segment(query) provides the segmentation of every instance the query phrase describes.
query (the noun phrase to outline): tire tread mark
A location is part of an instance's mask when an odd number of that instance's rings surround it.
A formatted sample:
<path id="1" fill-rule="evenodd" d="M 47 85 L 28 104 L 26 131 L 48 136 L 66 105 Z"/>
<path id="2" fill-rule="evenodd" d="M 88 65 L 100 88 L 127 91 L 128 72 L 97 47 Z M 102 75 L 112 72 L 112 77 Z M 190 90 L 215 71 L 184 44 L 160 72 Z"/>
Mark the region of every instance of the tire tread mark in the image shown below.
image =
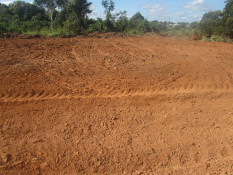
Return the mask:
<path id="1" fill-rule="evenodd" d="M 6 95 L 2 93 L 1 95 L 0 93 L 0 99 L 4 98 L 5 96 Z"/>
<path id="2" fill-rule="evenodd" d="M 227 72 L 227 77 L 228 75 L 229 81 L 232 85 L 233 83 L 233 75 L 229 72 Z"/>
<path id="3" fill-rule="evenodd" d="M 38 92 L 37 98 L 38 98 L 44 95 L 44 90 L 42 90 L 39 94 Z"/>
<path id="4" fill-rule="evenodd" d="M 6 102 L 17 101 L 30 101 L 34 100 L 37 101 L 42 100 L 59 99 L 80 98 L 90 98 L 101 97 L 103 98 L 108 97 L 113 98 L 117 97 L 138 96 L 151 96 L 159 94 L 171 95 L 174 94 L 180 94 L 185 93 L 183 94 L 194 93 L 206 93 L 210 92 L 229 93 L 233 93 L 233 86 L 228 85 L 220 86 L 217 89 L 215 84 L 211 86 L 205 86 L 197 84 L 195 84 L 193 89 L 192 86 L 188 85 L 183 85 L 176 87 L 148 87 L 144 89 L 143 88 L 135 89 L 118 89 L 114 88 L 102 91 L 100 90 L 101 91 L 94 90 L 90 92 L 90 91 L 84 92 L 86 91 L 81 91 L 77 93 L 57 92 L 51 93 L 47 92 L 47 93 L 43 90 L 37 93 L 38 92 L 33 91 L 20 94 L 21 93 L 11 93 L 1 94 L 0 101 Z M 213 87 L 215 88 L 210 88 Z"/>

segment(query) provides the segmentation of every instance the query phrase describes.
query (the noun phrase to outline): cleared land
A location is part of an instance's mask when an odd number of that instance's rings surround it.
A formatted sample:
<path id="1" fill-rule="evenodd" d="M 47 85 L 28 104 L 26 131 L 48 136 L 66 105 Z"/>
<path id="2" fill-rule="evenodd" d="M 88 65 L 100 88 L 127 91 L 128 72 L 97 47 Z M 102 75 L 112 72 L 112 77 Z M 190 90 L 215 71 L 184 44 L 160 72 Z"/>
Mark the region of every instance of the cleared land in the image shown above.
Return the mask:
<path id="1" fill-rule="evenodd" d="M 136 174 L 229 174 L 233 172 L 233 44 L 181 40 L 156 36 L 149 37 L 130 37 L 51 39 L 0 39 L 0 174 Z"/>

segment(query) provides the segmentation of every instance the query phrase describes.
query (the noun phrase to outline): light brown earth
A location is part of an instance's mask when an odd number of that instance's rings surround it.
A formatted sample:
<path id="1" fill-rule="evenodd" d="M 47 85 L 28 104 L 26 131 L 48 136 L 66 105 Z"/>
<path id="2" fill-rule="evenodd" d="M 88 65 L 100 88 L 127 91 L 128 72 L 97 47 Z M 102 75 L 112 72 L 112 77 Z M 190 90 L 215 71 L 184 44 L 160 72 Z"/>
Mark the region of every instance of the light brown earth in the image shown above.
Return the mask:
<path id="1" fill-rule="evenodd" d="M 177 175 L 186 174 L 233 174 L 233 44 L 182 40 L 155 36 L 148 37 L 130 37 L 52 39 L 0 39 L 0 174 L 44 174 L 48 175 L 77 174 L 171 174 Z"/>

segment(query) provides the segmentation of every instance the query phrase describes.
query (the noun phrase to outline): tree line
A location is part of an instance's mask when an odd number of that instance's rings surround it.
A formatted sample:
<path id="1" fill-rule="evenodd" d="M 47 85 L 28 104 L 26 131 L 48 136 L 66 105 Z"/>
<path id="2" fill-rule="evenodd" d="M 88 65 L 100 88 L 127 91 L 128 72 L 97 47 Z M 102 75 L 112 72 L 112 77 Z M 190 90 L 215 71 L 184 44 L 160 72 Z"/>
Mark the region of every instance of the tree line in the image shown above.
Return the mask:
<path id="1" fill-rule="evenodd" d="M 127 17 L 127 12 L 125 11 L 114 13 L 115 8 L 115 4 L 113 0 L 102 0 L 102 6 L 104 7 L 105 19 L 98 18 L 96 19 L 91 19 L 87 16 L 92 13 L 91 6 L 92 3 L 85 0 L 34 0 L 33 4 L 22 1 L 16 1 L 8 5 L 2 4 L 0 2 L 0 33 L 8 32 L 13 33 L 39 34 L 46 35 L 50 34 L 53 35 L 58 35 L 62 33 L 67 35 L 88 33 L 97 31 L 100 32 L 119 32 L 138 35 L 139 34 L 143 34 L 150 32 L 162 33 L 172 35 L 198 35 L 209 38 L 217 36 L 233 38 L 233 0 L 226 0 L 225 8 L 221 11 L 212 11 L 204 14 L 200 22 L 186 23 L 182 22 L 178 23 L 156 21 L 148 21 L 139 11 L 130 18 Z"/>

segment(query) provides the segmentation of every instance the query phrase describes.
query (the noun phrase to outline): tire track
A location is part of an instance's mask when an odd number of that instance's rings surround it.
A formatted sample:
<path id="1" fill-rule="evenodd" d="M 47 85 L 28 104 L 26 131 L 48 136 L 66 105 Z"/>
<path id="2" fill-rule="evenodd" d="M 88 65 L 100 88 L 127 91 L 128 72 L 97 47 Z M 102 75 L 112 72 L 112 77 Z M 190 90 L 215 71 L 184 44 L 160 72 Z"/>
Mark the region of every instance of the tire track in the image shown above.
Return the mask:
<path id="1" fill-rule="evenodd" d="M 107 53 L 103 51 L 102 52 L 103 48 L 99 49 L 99 47 L 96 41 L 97 40 L 94 40 L 92 41 L 93 45 L 93 49 L 96 50 L 97 53 L 102 57 L 111 57 L 111 54 L 109 53 Z"/>
<path id="2" fill-rule="evenodd" d="M 119 52 L 123 52 L 125 54 L 130 55 L 128 56 L 133 57 L 135 54 L 128 49 L 126 49 L 126 48 L 122 42 L 118 42 L 121 44 L 116 44 L 113 42 L 111 41 L 113 40 L 106 40 L 106 43 L 110 44 L 110 45 L 114 47 L 112 48 L 119 50 Z"/>
<path id="3" fill-rule="evenodd" d="M 228 80 L 229 78 L 229 83 L 233 84 L 233 75 L 229 72 L 227 72 Z"/>
<path id="4" fill-rule="evenodd" d="M 52 100 L 56 99 L 59 100 L 63 99 L 67 99 L 92 98 L 117 98 L 137 96 L 143 96 L 148 97 L 158 95 L 183 95 L 192 93 L 199 94 L 219 93 L 221 94 L 228 93 L 233 94 L 233 86 L 228 84 L 228 85 L 219 86 L 213 85 L 215 86 L 205 86 L 197 84 L 191 85 L 187 84 L 189 85 L 183 85 L 175 87 L 149 87 L 141 89 L 118 89 L 116 88 L 100 90 L 94 90 L 88 91 L 82 90 L 78 92 L 74 93 L 60 92 L 62 91 L 54 92 L 54 93 L 42 91 L 38 92 L 33 91 L 24 93 L 16 93 L 0 94 L 0 102 L 16 102 L 33 101 L 48 100 Z"/>
<path id="5" fill-rule="evenodd" d="M 156 52 L 151 49 L 149 49 L 145 47 L 136 45 L 137 44 L 133 44 L 133 42 L 125 41 L 123 41 L 125 45 L 131 46 L 131 48 L 135 48 L 137 50 L 141 50 L 146 51 L 151 54 L 157 54 L 157 52 Z"/>

